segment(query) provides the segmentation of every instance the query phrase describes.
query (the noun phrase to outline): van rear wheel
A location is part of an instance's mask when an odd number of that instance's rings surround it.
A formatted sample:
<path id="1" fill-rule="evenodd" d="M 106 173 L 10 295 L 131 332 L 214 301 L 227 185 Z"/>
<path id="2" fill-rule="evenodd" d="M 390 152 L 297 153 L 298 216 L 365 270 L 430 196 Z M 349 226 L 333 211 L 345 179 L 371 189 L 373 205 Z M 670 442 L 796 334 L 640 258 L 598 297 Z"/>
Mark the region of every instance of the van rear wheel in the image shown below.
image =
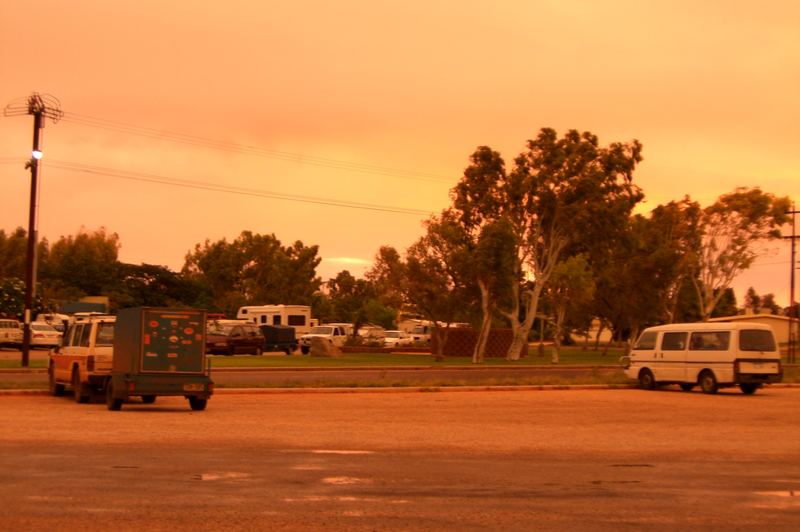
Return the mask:
<path id="1" fill-rule="evenodd" d="M 704 370 L 700 375 L 698 381 L 700 387 L 703 392 L 709 394 L 716 394 L 718 390 L 718 384 L 713 372 L 709 370 Z"/>
<path id="2" fill-rule="evenodd" d="M 639 381 L 641 389 L 649 390 L 653 390 L 656 386 L 656 382 L 653 373 L 648 369 L 643 369 L 639 374 Z"/>

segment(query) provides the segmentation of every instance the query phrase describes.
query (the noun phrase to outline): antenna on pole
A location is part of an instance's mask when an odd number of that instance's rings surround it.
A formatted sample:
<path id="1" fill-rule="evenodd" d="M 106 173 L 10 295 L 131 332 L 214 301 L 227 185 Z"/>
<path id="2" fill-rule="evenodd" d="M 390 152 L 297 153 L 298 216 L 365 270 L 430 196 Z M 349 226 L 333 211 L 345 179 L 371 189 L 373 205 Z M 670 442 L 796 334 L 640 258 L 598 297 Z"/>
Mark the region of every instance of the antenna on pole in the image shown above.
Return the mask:
<path id="1" fill-rule="evenodd" d="M 53 96 L 34 92 L 28 97 L 14 100 L 5 107 L 3 115 L 7 117 L 25 115 L 30 115 L 34 116 L 33 137 L 33 145 L 31 157 L 24 166 L 31 171 L 31 185 L 26 270 L 26 281 L 22 357 L 21 367 L 28 367 L 31 335 L 31 325 L 33 301 L 35 297 L 37 249 L 36 207 L 38 203 L 38 177 L 40 164 L 43 154 L 41 148 L 41 137 L 40 133 L 45 124 L 45 118 L 50 118 L 55 124 L 63 115 L 59 100 Z"/>

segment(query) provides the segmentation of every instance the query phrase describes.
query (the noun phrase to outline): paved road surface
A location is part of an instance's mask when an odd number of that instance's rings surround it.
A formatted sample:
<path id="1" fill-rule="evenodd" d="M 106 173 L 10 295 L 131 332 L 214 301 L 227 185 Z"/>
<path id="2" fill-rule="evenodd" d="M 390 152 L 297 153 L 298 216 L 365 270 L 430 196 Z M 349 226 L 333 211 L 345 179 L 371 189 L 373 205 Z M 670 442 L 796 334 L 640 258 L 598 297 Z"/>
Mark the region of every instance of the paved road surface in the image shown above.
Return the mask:
<path id="1" fill-rule="evenodd" d="M 183 398 L 160 398 L 155 405 L 126 404 L 121 412 L 108 412 L 102 404 L 79 405 L 66 398 L 42 396 L 0 396 L 0 478 L 3 528 L 9 530 L 255 530 L 534 530 L 705 529 L 800 530 L 800 389 L 771 388 L 749 397 L 731 389 L 715 396 L 674 391 L 609 390 L 597 391 L 377 393 L 342 394 L 216 395 L 205 412 L 191 412 Z"/>

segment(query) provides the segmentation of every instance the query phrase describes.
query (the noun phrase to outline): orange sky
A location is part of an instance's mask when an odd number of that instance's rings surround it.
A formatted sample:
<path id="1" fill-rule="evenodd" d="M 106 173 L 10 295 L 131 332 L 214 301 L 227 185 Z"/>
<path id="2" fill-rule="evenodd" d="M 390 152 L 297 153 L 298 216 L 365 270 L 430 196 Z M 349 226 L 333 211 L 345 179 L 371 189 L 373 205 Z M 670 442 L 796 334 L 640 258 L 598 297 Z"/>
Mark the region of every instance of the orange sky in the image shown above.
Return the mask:
<path id="1" fill-rule="evenodd" d="M 156 263 L 179 269 L 187 251 L 206 239 L 234 238 L 243 230 L 275 234 L 285 245 L 297 239 L 320 246 L 323 280 L 346 268 L 359 275 L 382 244 L 403 250 L 421 234 L 422 212 L 438 212 L 449 204 L 448 190 L 456 182 L 476 145 L 491 145 L 510 162 L 542 126 L 591 130 L 605 143 L 638 139 L 644 144 L 644 159 L 634 178 L 648 196 L 643 211 L 687 194 L 705 205 L 737 186 L 753 186 L 800 201 L 800 3 L 793 1 L 556 1 L 337 1 L 259 2 L 238 0 L 198 2 L 53 0 L 25 2 L 10 0 L 0 7 L 0 106 L 37 91 L 57 96 L 68 116 L 44 129 L 45 162 L 40 200 L 39 232 L 50 239 L 102 226 L 121 235 L 121 261 Z M 26 227 L 29 177 L 21 162 L 30 155 L 32 119 L 0 116 L 0 228 Z M 170 186 L 48 166 L 48 161 L 98 167 L 265 192 L 406 209 L 412 213 L 394 213 Z M 789 244 L 781 243 L 735 284 L 740 302 L 748 285 L 788 303 Z M 207 142 L 173 143 L 152 130 L 176 132 L 224 143 L 224 149 L 212 149 Z M 352 163 L 392 170 L 379 173 L 353 171 Z M 148 137 L 120 131 L 122 124 L 152 131 Z M 81 125 L 85 117 L 103 118 L 105 127 Z M 241 153 L 230 146 L 255 146 L 259 153 Z"/>

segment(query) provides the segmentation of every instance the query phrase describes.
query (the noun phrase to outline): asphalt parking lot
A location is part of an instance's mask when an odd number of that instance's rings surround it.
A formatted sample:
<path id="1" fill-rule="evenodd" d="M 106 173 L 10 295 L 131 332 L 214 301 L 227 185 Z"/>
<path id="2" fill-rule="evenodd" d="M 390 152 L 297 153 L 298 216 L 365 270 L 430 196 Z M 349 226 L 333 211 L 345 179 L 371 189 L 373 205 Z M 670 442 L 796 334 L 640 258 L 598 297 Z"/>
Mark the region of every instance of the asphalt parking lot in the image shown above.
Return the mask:
<path id="1" fill-rule="evenodd" d="M 0 396 L 0 465 L 4 488 L 4 527 L 16 530 L 122 528 L 128 530 L 244 529 L 341 530 L 403 530 L 660 529 L 675 528 L 796 530 L 800 525 L 800 426 L 797 416 L 800 388 L 769 388 L 747 397 L 732 388 L 712 397 L 698 392 L 622 390 L 463 392 L 257 395 L 221 394 L 213 397 L 206 412 L 192 412 L 182 398 L 160 398 L 155 405 L 127 404 L 121 412 L 109 412 L 103 404 L 78 405 L 70 399 L 45 396 Z"/>

